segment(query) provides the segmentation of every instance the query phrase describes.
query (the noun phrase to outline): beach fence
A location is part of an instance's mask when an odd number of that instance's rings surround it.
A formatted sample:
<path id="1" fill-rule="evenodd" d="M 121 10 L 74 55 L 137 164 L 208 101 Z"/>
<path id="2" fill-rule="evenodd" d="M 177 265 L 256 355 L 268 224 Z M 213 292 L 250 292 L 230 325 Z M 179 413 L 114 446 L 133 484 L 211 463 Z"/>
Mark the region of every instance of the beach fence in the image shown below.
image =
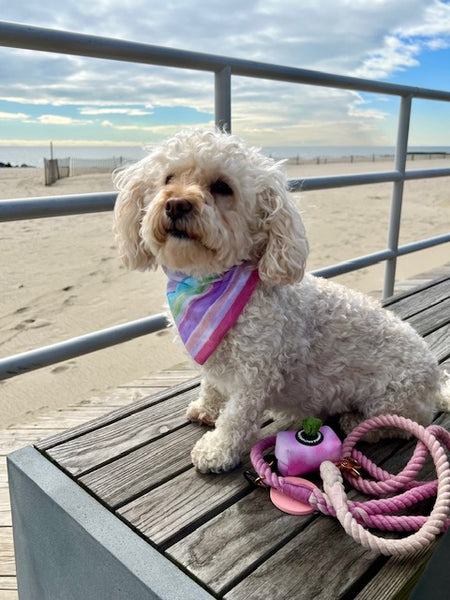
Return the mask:
<path id="1" fill-rule="evenodd" d="M 44 158 L 44 168 L 45 186 L 51 185 L 61 178 L 85 174 L 104 173 L 112 173 L 115 169 L 133 161 L 121 156 L 118 157 L 91 159 L 87 159 L 72 157 L 57 159 L 50 159 Z"/>
<path id="2" fill-rule="evenodd" d="M 48 159 L 44 158 L 44 169 L 45 185 L 47 186 L 52 184 L 58 180 L 65 177 L 69 176 L 70 169 L 69 164 L 70 160 L 69 158 L 61 159 Z"/>
<path id="3" fill-rule="evenodd" d="M 299 154 L 287 157 L 283 156 L 270 156 L 276 160 L 286 160 L 288 164 L 302 165 L 317 164 L 324 164 L 367 163 L 367 162 L 380 163 L 395 159 L 395 154 L 384 154 L 373 153 L 369 154 L 351 154 L 339 156 L 325 156 L 303 157 Z M 443 151 L 422 152 L 418 151 L 407 152 L 406 161 L 414 161 L 415 159 L 426 160 L 441 159 L 450 159 L 450 153 Z"/>
<path id="4" fill-rule="evenodd" d="M 133 161 L 124 157 L 120 156 L 118 157 L 95 159 L 70 158 L 70 163 L 69 176 L 73 176 L 78 175 L 94 173 L 106 173 L 113 172 L 115 169 Z"/>

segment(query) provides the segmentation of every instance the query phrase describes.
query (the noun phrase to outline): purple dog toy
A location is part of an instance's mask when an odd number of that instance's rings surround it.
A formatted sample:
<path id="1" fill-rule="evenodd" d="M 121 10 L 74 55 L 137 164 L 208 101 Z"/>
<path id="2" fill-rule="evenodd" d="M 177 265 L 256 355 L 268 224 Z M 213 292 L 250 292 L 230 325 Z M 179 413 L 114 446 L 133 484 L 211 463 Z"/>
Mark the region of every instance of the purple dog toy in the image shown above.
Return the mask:
<path id="1" fill-rule="evenodd" d="M 295 476 L 319 470 L 321 463 L 326 460 L 337 462 L 341 457 L 341 449 L 342 443 L 334 431 L 329 426 L 322 426 L 322 420 L 314 418 L 308 418 L 303 420 L 301 429 L 297 431 L 283 431 L 278 433 L 276 437 L 275 451 L 278 471 L 284 476 Z"/>

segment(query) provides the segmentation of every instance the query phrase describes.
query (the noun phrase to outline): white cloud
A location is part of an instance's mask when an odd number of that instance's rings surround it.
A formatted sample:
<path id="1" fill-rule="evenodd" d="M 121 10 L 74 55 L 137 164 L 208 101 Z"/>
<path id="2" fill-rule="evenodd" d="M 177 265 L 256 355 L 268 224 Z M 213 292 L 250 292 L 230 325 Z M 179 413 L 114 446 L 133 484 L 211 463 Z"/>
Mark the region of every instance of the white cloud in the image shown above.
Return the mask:
<path id="1" fill-rule="evenodd" d="M 26 119 L 30 116 L 24 113 L 18 113 L 0 112 L 0 120 L 24 120 Z"/>
<path id="2" fill-rule="evenodd" d="M 426 37 L 450 35 L 450 5 L 447 0 L 434 0 L 432 1 L 424 2 L 424 8 L 421 20 L 406 26 L 399 26 L 397 32 L 400 36 L 415 36 Z"/>
<path id="3" fill-rule="evenodd" d="M 420 52 L 420 46 L 417 44 L 403 41 L 397 37 L 390 35 L 385 37 L 382 47 L 375 51 L 370 53 L 361 66 L 354 70 L 353 75 L 359 77 L 375 79 L 384 79 L 394 72 L 411 67 L 418 66 L 419 63 L 416 57 Z"/>
<path id="4" fill-rule="evenodd" d="M 21 138 L 19 139 L 10 139 L 0 138 L 0 146 L 48 146 L 49 141 L 48 138 L 42 139 L 31 139 L 25 140 Z M 111 140 L 102 140 L 82 139 L 78 139 L 64 139 L 64 145 L 71 146 L 107 146 L 107 147 L 111 146 Z M 135 141 L 119 140 L 114 142 L 114 146 L 135 147 L 138 145 Z"/>
<path id="5" fill-rule="evenodd" d="M 388 33 L 384 37 L 380 46 L 376 49 L 367 53 L 360 66 L 352 72 L 357 76 L 372 78 L 388 78 L 392 73 L 420 65 L 420 55 L 423 49 L 434 50 L 444 49 L 450 47 L 450 4 L 442 0 L 430 0 L 418 3 L 414 0 L 409 0 L 408 4 L 403 2 L 405 12 L 402 17 L 402 22 L 391 26 Z"/>
<path id="6" fill-rule="evenodd" d="M 148 115 L 152 114 L 152 111 L 145 110 L 138 108 L 115 108 L 111 107 L 103 108 L 94 108 L 86 107 L 79 110 L 80 114 L 85 115 L 95 115 L 114 114 L 132 116 L 141 116 Z"/>
<path id="7" fill-rule="evenodd" d="M 85 125 L 93 122 L 92 121 L 76 119 L 69 117 L 62 116 L 58 115 L 46 114 L 38 117 L 37 121 L 45 125 Z"/>
<path id="8" fill-rule="evenodd" d="M 141 126 L 137 125 L 119 125 L 115 124 L 110 121 L 103 121 L 102 126 L 111 128 L 123 132 L 132 131 L 151 134 L 159 138 L 174 134 L 175 132 L 179 130 L 179 125 L 175 124 L 161 125 Z M 194 125 L 197 127 L 199 126 L 207 128 L 214 128 L 214 122 L 207 122 Z"/>
<path id="9" fill-rule="evenodd" d="M 431 50 L 441 50 L 446 49 L 450 47 L 450 41 L 440 38 L 434 38 L 436 39 L 432 39 L 425 42 L 425 46 Z"/>

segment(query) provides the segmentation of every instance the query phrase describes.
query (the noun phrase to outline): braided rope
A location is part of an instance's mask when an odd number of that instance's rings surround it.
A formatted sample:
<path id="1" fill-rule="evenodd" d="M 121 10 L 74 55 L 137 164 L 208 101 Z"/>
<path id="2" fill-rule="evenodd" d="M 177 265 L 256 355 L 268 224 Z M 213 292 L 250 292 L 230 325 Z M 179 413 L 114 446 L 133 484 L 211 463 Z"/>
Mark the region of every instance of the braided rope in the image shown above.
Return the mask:
<path id="1" fill-rule="evenodd" d="M 342 474 L 336 465 L 327 460 L 322 463 L 320 471 L 324 487 L 323 493 L 317 487 L 313 490 L 305 485 L 290 483 L 273 472 L 263 457 L 263 452 L 275 444 L 276 436 L 271 436 L 256 443 L 253 447 L 250 455 L 254 468 L 265 485 L 276 488 L 291 497 L 309 504 L 324 514 L 337 517 L 346 532 L 365 547 L 387 555 L 398 555 L 412 553 L 430 544 L 433 539 L 450 525 L 450 467 L 445 450 L 450 450 L 450 433 L 440 426 L 432 425 L 426 428 L 408 419 L 395 415 L 373 417 L 356 427 L 343 443 L 342 456 L 355 458 L 376 481 L 369 481 L 363 478 L 346 477 L 361 492 L 378 496 L 404 491 L 394 497 L 373 499 L 362 503 L 348 500 L 344 487 Z M 368 431 L 381 427 L 393 427 L 407 431 L 417 438 L 418 442 L 410 460 L 400 473 L 393 475 L 377 466 L 353 447 Z M 420 501 L 436 495 L 435 504 L 429 516 L 398 516 L 390 514 L 410 507 Z M 413 480 L 422 468 L 428 451 L 433 459 L 437 476 L 436 481 L 422 482 Z M 416 532 L 403 539 L 386 539 L 375 535 L 367 530 L 368 527 L 386 531 Z"/>

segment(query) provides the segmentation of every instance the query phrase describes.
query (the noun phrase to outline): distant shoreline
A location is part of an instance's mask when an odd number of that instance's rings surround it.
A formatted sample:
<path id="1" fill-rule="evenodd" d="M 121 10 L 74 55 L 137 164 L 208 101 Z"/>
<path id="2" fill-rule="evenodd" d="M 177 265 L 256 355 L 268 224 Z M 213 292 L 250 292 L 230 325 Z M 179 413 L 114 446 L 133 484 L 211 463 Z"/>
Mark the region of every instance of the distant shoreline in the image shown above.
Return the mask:
<path id="1" fill-rule="evenodd" d="M 290 164 L 302 165 L 309 164 L 340 164 L 360 162 L 384 162 L 395 159 L 395 154 L 378 154 L 374 153 L 371 155 L 361 155 L 357 154 L 338 156 L 318 156 L 311 158 L 303 158 L 298 155 L 287 158 L 271 156 L 276 160 L 286 160 Z M 450 158 L 450 152 L 407 152 L 407 161 L 422 160 L 445 159 Z"/>
<path id="2" fill-rule="evenodd" d="M 323 164 L 338 162 L 348 163 L 350 162 L 377 161 L 393 159 L 396 147 L 392 145 L 378 146 L 357 146 L 345 145 L 339 146 L 315 145 L 270 146 L 269 144 L 262 147 L 263 153 L 278 160 L 286 160 L 291 163 L 302 164 L 316 163 Z M 114 159 L 122 164 L 128 162 L 135 162 L 143 158 L 152 147 L 140 145 L 126 147 L 110 145 L 96 146 L 80 146 L 60 145 L 56 143 L 53 148 L 53 155 L 57 160 L 68 159 L 79 161 L 91 161 L 96 162 Z M 50 158 L 50 152 L 48 146 L 44 145 L 34 146 L 25 146 L 0 144 L 0 163 L 16 166 L 23 165 L 38 167 L 43 167 L 43 158 Z M 426 146 L 410 145 L 408 149 L 408 160 L 423 158 L 450 158 L 450 146 Z"/>
<path id="3" fill-rule="evenodd" d="M 14 163 L 14 165 L 9 162 L 7 163 L 0 162 L 0 168 L 37 168 L 32 165 L 25 164 L 15 165 Z"/>
<path id="4" fill-rule="evenodd" d="M 288 155 L 288 151 L 277 155 L 274 151 L 266 154 L 277 161 L 286 161 L 287 164 L 296 165 L 325 164 L 338 164 L 372 162 L 380 162 L 393 161 L 396 155 L 389 153 L 359 153 L 336 155 L 319 154 L 309 157 L 303 156 L 299 153 Z M 126 159 L 122 157 L 112 156 L 108 158 L 90 159 L 77 158 L 73 159 L 70 157 L 56 158 L 57 161 L 70 161 L 78 164 L 82 163 L 85 171 L 89 172 L 91 167 L 100 167 L 100 171 L 111 172 L 120 164 L 135 162 L 140 158 Z M 407 153 L 407 161 L 422 160 L 445 159 L 450 159 L 450 152 L 444 151 L 411 151 Z M 13 165 L 11 161 L 5 162 L 0 161 L 0 169 L 5 168 L 42 168 L 35 165 L 25 163 Z M 80 168 L 82 167 L 77 167 L 77 174 L 81 173 Z M 108 170 L 108 163 L 114 166 Z"/>

